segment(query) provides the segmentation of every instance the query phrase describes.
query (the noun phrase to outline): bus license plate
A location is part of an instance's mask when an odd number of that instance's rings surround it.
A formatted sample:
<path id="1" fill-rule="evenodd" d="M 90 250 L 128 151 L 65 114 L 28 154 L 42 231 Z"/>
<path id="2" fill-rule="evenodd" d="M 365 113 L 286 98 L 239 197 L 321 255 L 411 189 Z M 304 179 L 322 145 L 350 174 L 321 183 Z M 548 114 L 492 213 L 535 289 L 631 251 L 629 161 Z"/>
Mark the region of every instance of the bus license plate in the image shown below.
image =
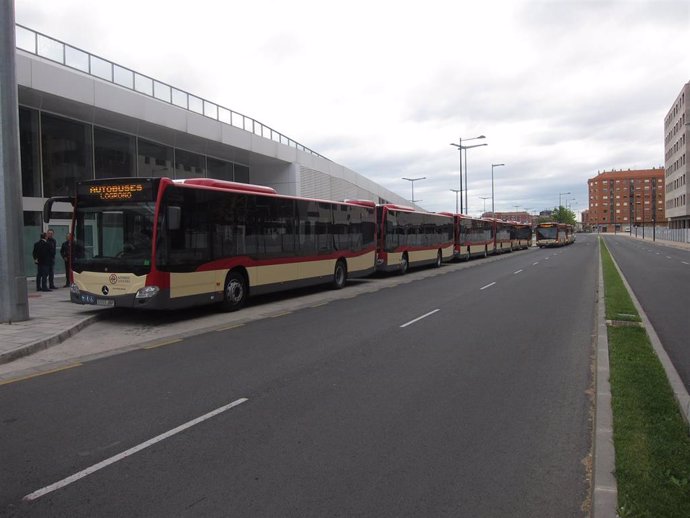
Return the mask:
<path id="1" fill-rule="evenodd" d="M 81 295 L 81 300 L 82 304 L 96 305 L 105 306 L 114 306 L 114 300 L 110 299 L 104 299 L 91 295 Z"/>

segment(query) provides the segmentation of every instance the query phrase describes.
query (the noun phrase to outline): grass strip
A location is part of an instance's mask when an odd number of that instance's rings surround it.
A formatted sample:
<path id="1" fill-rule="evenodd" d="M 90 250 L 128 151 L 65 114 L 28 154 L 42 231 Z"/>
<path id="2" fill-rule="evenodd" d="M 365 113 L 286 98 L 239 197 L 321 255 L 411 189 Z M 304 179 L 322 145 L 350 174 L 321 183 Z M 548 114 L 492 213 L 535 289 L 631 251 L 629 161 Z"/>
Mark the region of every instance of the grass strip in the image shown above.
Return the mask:
<path id="1" fill-rule="evenodd" d="M 608 331 L 613 419 L 613 436 L 616 455 L 616 475 L 618 486 L 618 512 L 621 517 L 660 518 L 686 518 L 690 516 L 690 434 L 676 402 L 664 371 L 643 328 L 609 326 Z M 608 320 L 625 320 L 640 321 L 639 316 L 608 251 L 602 239 L 601 252 L 605 290 L 606 315 Z"/>

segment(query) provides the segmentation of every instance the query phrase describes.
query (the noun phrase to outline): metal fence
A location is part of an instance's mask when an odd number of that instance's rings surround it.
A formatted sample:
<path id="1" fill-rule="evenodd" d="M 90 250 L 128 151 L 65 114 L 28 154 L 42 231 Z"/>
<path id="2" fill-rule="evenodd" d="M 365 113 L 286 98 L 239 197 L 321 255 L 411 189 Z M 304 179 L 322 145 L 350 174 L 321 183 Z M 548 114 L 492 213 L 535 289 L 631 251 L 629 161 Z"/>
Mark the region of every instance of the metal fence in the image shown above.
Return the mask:
<path id="1" fill-rule="evenodd" d="M 218 121 L 322 158 L 326 158 L 258 121 L 234 111 L 127 68 L 20 25 L 16 23 L 16 44 L 17 48 L 106 81 Z"/>
<path id="2" fill-rule="evenodd" d="M 638 238 L 662 240 L 681 243 L 690 243 L 690 229 L 672 229 L 664 227 L 658 227 L 654 228 L 650 227 L 646 227 L 644 230 L 640 227 L 635 227 L 631 234 Z"/>

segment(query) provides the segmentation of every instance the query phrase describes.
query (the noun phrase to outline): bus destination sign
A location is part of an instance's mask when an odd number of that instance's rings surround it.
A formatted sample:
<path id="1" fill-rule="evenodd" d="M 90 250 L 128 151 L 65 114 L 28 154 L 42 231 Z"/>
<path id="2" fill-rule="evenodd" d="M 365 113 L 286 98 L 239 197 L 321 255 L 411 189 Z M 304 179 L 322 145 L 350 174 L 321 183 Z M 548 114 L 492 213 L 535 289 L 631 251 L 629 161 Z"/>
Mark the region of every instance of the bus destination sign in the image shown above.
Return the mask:
<path id="1" fill-rule="evenodd" d="M 78 194 L 83 197 L 104 202 L 131 201 L 129 202 L 152 201 L 153 195 L 151 182 L 142 182 L 136 181 L 119 182 L 115 181 L 109 182 L 85 182 L 79 185 Z"/>

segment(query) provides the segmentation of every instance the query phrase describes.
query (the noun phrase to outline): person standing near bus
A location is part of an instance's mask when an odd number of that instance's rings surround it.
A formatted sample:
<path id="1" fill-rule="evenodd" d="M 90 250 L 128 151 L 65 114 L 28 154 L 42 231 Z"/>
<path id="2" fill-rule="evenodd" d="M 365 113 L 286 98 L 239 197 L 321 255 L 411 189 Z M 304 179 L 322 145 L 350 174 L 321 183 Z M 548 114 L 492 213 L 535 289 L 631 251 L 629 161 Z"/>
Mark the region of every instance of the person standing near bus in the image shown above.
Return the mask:
<path id="1" fill-rule="evenodd" d="M 70 242 L 72 238 L 72 234 L 68 233 L 65 240 L 61 245 L 60 254 L 64 262 L 65 270 L 65 282 L 64 287 L 69 287 L 69 283 L 70 275 L 69 271 L 70 263 Z"/>
<path id="2" fill-rule="evenodd" d="M 54 271 L 55 261 L 57 249 L 57 244 L 54 238 L 54 230 L 49 228 L 46 234 L 46 241 L 50 248 L 50 260 L 48 276 L 49 284 L 49 289 L 57 289 L 54 283 Z"/>
<path id="3" fill-rule="evenodd" d="M 51 259 L 51 253 L 50 246 L 47 242 L 45 233 L 40 234 L 40 240 L 35 243 L 33 249 L 33 255 L 34 261 L 37 266 L 36 285 L 36 291 L 51 291 L 48 287 L 48 282 L 49 266 Z"/>

